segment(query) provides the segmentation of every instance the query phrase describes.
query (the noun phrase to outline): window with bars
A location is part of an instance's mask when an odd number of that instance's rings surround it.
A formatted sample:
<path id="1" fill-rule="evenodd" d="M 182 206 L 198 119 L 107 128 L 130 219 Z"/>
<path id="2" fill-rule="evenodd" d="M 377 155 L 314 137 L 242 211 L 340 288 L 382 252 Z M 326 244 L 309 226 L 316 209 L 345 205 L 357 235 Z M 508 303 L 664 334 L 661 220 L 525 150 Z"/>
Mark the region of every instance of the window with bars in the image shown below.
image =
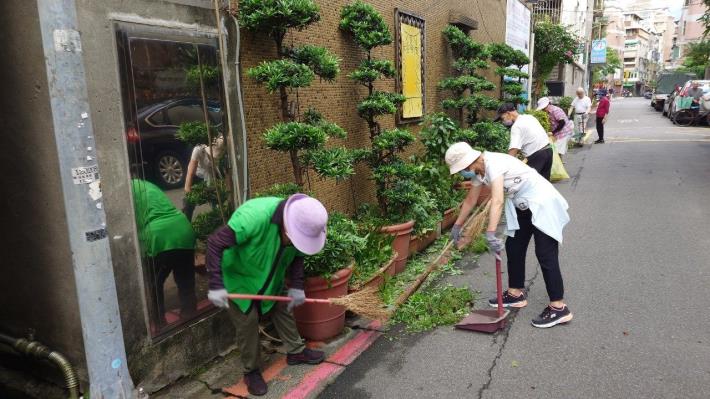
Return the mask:
<path id="1" fill-rule="evenodd" d="M 533 5 L 533 17 L 535 21 L 536 21 L 548 18 L 551 22 L 557 24 L 561 22 L 562 0 L 541 0 Z"/>

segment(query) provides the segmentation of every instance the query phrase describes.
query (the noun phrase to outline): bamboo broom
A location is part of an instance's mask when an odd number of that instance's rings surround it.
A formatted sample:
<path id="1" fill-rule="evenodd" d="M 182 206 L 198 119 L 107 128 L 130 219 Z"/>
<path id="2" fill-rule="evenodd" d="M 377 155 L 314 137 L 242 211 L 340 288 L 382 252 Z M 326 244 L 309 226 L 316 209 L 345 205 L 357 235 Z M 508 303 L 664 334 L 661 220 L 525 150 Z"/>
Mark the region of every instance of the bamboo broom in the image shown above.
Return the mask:
<path id="1" fill-rule="evenodd" d="M 481 211 L 474 216 L 472 220 L 464 226 L 462 235 L 470 239 L 464 241 L 460 243 L 456 248 L 460 250 L 465 247 L 482 231 L 486 221 L 488 218 L 491 206 L 491 200 L 488 200 L 486 204 Z"/>
<path id="2" fill-rule="evenodd" d="M 440 262 L 444 255 L 448 253 L 454 243 L 453 241 L 447 243 L 440 254 L 431 262 L 426 270 L 403 292 L 400 295 L 395 302 L 394 309 L 395 309 L 404 304 L 413 293 L 417 291 L 430 274 L 440 266 Z M 473 233 L 478 234 L 480 231 L 488 215 L 490 208 L 490 199 L 485 207 L 478 213 L 470 216 L 464 224 L 463 231 L 467 234 Z"/>
<path id="3" fill-rule="evenodd" d="M 378 320 L 385 320 L 389 315 L 389 313 L 380 299 L 377 292 L 374 288 L 366 288 L 359 291 L 340 297 L 324 299 L 306 298 L 306 303 L 323 304 L 341 306 L 352 312 L 371 319 Z M 228 297 L 232 299 L 263 300 L 285 302 L 290 302 L 292 298 L 285 296 L 273 296 L 245 294 L 229 294 Z"/>

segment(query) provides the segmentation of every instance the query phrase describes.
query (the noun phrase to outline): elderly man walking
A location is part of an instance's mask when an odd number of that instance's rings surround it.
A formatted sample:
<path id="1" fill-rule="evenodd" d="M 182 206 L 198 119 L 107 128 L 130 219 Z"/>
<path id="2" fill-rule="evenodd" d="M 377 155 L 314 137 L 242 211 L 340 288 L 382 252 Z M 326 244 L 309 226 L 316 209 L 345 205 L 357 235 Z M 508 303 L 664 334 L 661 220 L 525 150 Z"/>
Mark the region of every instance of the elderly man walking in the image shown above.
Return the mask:
<path id="1" fill-rule="evenodd" d="M 571 107 L 567 114 L 574 112 L 575 133 L 574 138 L 576 144 L 580 145 L 585 134 L 587 122 L 591 111 L 592 105 L 591 99 L 585 94 L 585 90 L 580 86 L 576 91 L 577 96 L 572 102 Z"/>

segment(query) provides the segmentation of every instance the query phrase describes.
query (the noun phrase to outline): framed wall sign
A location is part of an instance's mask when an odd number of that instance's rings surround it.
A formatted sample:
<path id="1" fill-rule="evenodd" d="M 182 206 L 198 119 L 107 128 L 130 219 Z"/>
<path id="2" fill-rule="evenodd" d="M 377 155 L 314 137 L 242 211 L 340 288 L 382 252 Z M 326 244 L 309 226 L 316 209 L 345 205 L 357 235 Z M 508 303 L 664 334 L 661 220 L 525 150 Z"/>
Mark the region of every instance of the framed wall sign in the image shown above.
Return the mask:
<path id="1" fill-rule="evenodd" d="M 425 110 L 425 22 L 423 18 L 407 11 L 396 9 L 395 14 L 396 71 L 397 69 L 396 86 L 397 91 L 406 97 L 406 99 L 397 115 L 397 123 L 401 124 L 418 122 L 422 120 Z"/>

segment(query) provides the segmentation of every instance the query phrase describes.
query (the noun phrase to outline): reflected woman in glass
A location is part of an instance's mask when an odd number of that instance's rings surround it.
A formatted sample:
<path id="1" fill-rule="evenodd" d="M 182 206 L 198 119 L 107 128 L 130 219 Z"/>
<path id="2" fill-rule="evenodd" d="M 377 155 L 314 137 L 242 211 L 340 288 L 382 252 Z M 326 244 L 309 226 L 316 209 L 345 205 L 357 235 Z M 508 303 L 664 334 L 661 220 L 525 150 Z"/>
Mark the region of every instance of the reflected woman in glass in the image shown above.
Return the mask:
<path id="1" fill-rule="evenodd" d="M 167 324 L 165 315 L 164 284 L 168 276 L 172 273 L 178 292 L 181 319 L 188 319 L 196 313 L 195 275 L 194 262 L 195 234 L 190 223 L 182 212 L 177 209 L 163 191 L 155 185 L 144 180 L 132 179 L 132 188 L 136 217 L 136 222 L 143 255 L 147 260 L 150 283 L 155 292 L 155 301 L 153 305 L 156 317 L 156 327 L 159 329 Z"/>

